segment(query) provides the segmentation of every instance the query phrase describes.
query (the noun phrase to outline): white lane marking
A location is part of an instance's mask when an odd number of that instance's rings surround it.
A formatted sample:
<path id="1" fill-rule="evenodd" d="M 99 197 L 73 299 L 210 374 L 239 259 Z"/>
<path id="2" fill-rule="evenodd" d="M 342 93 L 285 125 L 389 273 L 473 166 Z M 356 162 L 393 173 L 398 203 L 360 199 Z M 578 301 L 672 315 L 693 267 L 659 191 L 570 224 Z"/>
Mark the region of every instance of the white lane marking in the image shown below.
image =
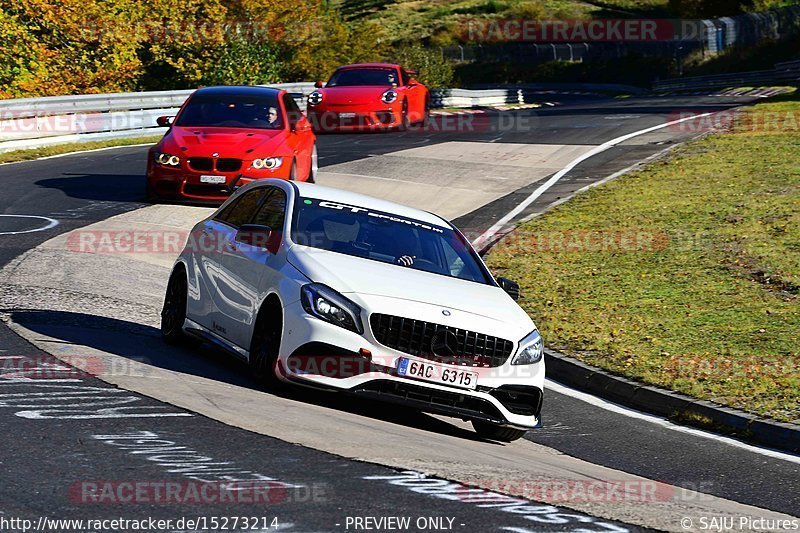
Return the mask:
<path id="1" fill-rule="evenodd" d="M 675 424 L 666 419 L 653 415 L 648 414 L 607 401 L 587 393 L 575 390 L 546 378 L 546 388 L 553 391 L 579 400 L 611 412 L 636 419 L 649 422 L 671 430 L 724 443 L 742 449 L 765 456 L 790 462 L 800 465 L 800 456 L 742 442 L 733 438 L 723 436 L 699 429 Z"/>
<path id="2" fill-rule="evenodd" d="M 473 246 L 478 249 L 487 242 L 510 221 L 522 212 L 532 203 L 554 185 L 571 170 L 584 161 L 615 146 L 632 138 L 639 136 L 680 123 L 712 115 L 713 113 L 709 112 L 676 120 L 627 134 L 613 139 L 599 145 L 575 159 L 540 186 L 524 200 L 481 235 L 473 242 Z"/>
<path id="3" fill-rule="evenodd" d="M 31 215 L 5 214 L 0 214 L 0 217 L 21 218 L 27 218 L 40 219 L 48 222 L 47 224 L 39 228 L 13 232 L 0 232 L 0 235 L 14 235 L 44 231 L 53 228 L 60 223 L 56 220 L 48 217 Z"/>
<path id="4" fill-rule="evenodd" d="M 152 146 L 157 143 L 141 143 L 137 144 L 121 145 L 85 150 L 75 151 L 30 159 L 0 163 L 0 166 L 17 164 L 22 163 L 52 159 L 75 155 L 116 149 L 125 148 L 147 146 Z"/>
<path id="5" fill-rule="evenodd" d="M 531 214 L 520 220 L 519 222 L 523 223 L 538 217 L 550 210 L 593 188 L 600 186 L 632 171 L 650 162 L 660 158 L 666 153 L 675 149 L 679 145 L 672 145 L 648 157 L 597 181 L 592 182 L 568 195 L 557 200 L 547 206 L 541 210 Z"/>

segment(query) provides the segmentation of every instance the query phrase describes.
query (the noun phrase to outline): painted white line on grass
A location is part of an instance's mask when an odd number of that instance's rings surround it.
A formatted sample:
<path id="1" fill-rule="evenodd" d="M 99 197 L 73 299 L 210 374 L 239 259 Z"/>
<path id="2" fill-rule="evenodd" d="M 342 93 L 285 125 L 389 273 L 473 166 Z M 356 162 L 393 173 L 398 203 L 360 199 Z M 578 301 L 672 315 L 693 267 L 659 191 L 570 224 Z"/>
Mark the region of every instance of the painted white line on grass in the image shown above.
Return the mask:
<path id="1" fill-rule="evenodd" d="M 670 430 L 720 442 L 761 455 L 794 463 L 800 465 L 800 456 L 754 445 L 699 429 L 676 424 L 664 418 L 648 414 L 604 400 L 587 393 L 579 391 L 555 382 L 549 379 L 545 379 L 546 388 L 553 391 L 576 399 L 611 412 L 632 418 L 649 422 Z"/>
<path id="2" fill-rule="evenodd" d="M 573 160 L 566 166 L 541 185 L 524 200 L 481 235 L 473 242 L 473 246 L 478 249 L 490 241 L 495 234 L 502 230 L 505 225 L 521 213 L 531 204 L 554 185 L 570 171 L 582 162 L 615 146 L 630 139 L 680 123 L 712 115 L 713 113 L 709 112 L 680 119 L 637 131 L 615 138 L 597 146 L 591 150 Z"/>
<path id="3" fill-rule="evenodd" d="M 678 147 L 678 145 L 672 145 L 648 157 L 597 181 L 591 183 L 562 198 L 558 199 L 541 210 L 531 214 L 520 220 L 519 222 L 523 223 L 538 217 L 542 215 L 546 212 L 567 202 L 576 196 L 585 192 L 591 189 L 602 185 L 662 157 L 662 156 Z"/>

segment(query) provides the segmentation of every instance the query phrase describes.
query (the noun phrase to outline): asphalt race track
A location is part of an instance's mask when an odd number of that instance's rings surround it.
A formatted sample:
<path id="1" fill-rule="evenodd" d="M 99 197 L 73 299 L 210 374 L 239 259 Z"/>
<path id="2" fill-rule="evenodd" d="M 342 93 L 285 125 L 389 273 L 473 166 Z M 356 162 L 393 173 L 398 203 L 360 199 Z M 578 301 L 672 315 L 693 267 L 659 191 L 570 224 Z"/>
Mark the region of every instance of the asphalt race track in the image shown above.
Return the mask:
<path id="1" fill-rule="evenodd" d="M 702 517 L 800 517 L 800 458 L 729 443 L 632 416 L 550 390 L 546 395 L 542 429 L 529 432 L 525 440 L 506 445 L 477 440 L 468 425 L 456 420 L 361 403 L 350 398 L 300 390 L 273 395 L 259 391 L 240 364 L 205 346 L 194 352 L 162 345 L 156 327 L 167 276 L 175 254 L 76 254 L 70 239 L 80 227 L 98 231 L 137 228 L 182 232 L 207 213 L 208 208 L 144 204 L 144 147 L 126 147 L 0 166 L 4 190 L 0 198 L 0 314 L 0 431 L 2 435 L 0 517 L 101 518 L 259 517 L 256 530 L 317 531 L 360 531 L 356 518 L 410 517 L 410 530 L 529 531 L 631 531 L 643 529 L 698 532 Z M 484 232 L 546 180 L 576 158 L 612 139 L 674 120 L 685 110 L 703 113 L 749 103 L 748 97 L 686 97 L 571 100 L 554 107 L 532 110 L 439 116 L 430 131 L 319 136 L 320 182 L 404 202 L 444 214 L 472 237 Z M 581 163 L 516 217 L 529 216 L 583 188 L 698 134 L 690 123 L 637 136 Z M 257 485 L 260 502 L 246 502 L 247 489 L 237 503 L 119 501 L 120 490 L 98 500 L 92 487 L 121 487 L 125 482 L 178 483 L 184 489 L 201 479 L 223 480 L 222 475 Z M 550 490 L 553 486 L 586 487 L 595 482 L 628 482 L 634 497 L 589 497 Z M 201 524 L 172 523 L 167 530 L 202 530 Z M 635 501 L 642 488 L 655 491 L 647 501 Z M 404 530 L 384 521 L 372 530 Z M 243 523 L 229 529 L 252 529 Z"/>

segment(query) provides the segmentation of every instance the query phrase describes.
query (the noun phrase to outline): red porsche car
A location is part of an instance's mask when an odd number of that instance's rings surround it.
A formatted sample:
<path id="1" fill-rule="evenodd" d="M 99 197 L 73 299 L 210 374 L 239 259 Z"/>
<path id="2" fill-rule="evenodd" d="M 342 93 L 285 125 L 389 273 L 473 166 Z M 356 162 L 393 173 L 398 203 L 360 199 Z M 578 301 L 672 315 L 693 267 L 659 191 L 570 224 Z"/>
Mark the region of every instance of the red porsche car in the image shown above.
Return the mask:
<path id="1" fill-rule="evenodd" d="M 307 116 L 316 132 L 363 129 L 405 129 L 413 123 L 426 123 L 429 117 L 430 91 L 413 77 L 417 73 L 395 64 L 365 63 L 339 67 L 324 86 L 321 81 L 316 83 L 317 89 L 307 96 Z"/>
<path id="2" fill-rule="evenodd" d="M 278 178 L 313 182 L 317 169 L 316 138 L 309 123 L 290 94 L 282 90 L 261 87 L 219 86 L 198 89 L 188 98 L 175 117 L 159 117 L 157 124 L 171 128 L 149 152 L 147 164 L 147 195 L 149 200 L 179 200 L 197 203 L 220 203 L 239 187 L 251 181 L 266 178 Z"/>

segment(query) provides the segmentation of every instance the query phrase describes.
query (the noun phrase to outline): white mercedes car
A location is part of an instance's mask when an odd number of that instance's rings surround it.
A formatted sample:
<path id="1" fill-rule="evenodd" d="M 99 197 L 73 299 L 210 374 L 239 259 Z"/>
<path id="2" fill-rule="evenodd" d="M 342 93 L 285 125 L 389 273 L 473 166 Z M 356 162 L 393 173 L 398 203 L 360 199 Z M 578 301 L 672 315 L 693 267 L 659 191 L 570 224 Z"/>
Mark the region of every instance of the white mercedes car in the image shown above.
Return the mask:
<path id="1" fill-rule="evenodd" d="M 193 336 L 215 343 L 245 361 L 258 379 L 269 386 L 287 382 L 337 390 L 471 421 L 479 436 L 498 441 L 514 441 L 539 423 L 545 373 L 542 340 L 533 322 L 515 302 L 520 289 L 513 281 L 494 278 L 464 236 L 448 222 L 436 215 L 379 199 L 303 182 L 266 179 L 242 187 L 208 218 L 195 225 L 169 279 L 162 316 L 162 336 L 171 343 Z"/>

